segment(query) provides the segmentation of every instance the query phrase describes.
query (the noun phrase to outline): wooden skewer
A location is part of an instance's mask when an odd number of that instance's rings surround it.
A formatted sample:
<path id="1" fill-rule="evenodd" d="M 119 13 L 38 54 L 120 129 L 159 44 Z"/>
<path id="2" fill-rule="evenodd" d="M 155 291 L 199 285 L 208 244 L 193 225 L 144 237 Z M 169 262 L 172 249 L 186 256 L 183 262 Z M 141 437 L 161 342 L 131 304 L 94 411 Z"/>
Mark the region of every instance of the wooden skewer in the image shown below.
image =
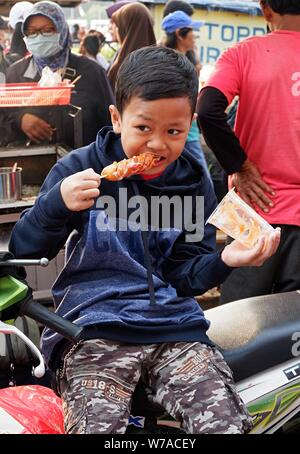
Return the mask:
<path id="1" fill-rule="evenodd" d="M 71 81 L 72 85 L 75 85 L 78 80 L 81 80 L 79 79 L 83 76 L 81 75 L 77 76 L 72 82 Z"/>
<path id="2" fill-rule="evenodd" d="M 14 194 L 16 182 L 16 176 L 17 162 L 15 162 L 12 167 L 11 184 L 12 191 Z"/>

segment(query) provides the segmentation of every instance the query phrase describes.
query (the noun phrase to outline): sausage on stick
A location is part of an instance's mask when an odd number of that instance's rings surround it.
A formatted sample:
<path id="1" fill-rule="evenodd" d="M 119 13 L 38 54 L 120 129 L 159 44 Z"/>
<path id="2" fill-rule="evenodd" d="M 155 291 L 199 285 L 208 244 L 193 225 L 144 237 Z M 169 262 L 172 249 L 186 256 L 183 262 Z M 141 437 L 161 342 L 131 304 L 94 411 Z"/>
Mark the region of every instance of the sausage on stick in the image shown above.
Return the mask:
<path id="1" fill-rule="evenodd" d="M 111 181 L 119 181 L 124 178 L 129 177 L 135 174 L 139 174 L 144 172 L 154 167 L 159 161 L 160 157 L 150 152 L 146 152 L 128 159 L 125 159 L 119 162 L 114 162 L 110 165 L 104 168 L 101 173 L 101 178 L 105 178 Z"/>

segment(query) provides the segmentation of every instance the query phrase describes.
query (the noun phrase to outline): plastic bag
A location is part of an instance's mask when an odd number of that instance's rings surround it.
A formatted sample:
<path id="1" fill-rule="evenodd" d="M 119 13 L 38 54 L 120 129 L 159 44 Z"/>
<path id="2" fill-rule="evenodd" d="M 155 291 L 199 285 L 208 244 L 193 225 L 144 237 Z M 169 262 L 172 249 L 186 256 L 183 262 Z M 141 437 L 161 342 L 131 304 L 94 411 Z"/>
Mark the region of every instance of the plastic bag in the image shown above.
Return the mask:
<path id="1" fill-rule="evenodd" d="M 62 78 L 60 73 L 58 72 L 54 72 L 47 66 L 43 68 L 41 78 L 38 84 L 41 87 L 53 87 L 58 86 L 62 84 Z"/>
<path id="2" fill-rule="evenodd" d="M 38 385 L 23 386 L 7 388 L 0 390 L 0 434 L 63 434 L 64 430 L 63 413 L 61 399 L 49 388 Z"/>

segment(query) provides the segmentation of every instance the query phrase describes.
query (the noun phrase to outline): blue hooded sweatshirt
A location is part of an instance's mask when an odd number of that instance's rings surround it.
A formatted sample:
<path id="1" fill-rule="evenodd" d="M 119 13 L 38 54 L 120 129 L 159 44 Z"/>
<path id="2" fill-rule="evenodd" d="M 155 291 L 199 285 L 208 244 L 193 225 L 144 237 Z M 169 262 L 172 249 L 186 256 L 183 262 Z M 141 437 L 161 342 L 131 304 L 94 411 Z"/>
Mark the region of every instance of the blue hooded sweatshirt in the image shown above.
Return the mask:
<path id="1" fill-rule="evenodd" d="M 119 137 L 109 128 L 103 128 L 98 134 L 96 142 L 86 147 L 74 151 L 58 161 L 47 176 L 34 207 L 24 212 L 13 230 L 9 249 L 17 258 L 54 258 L 66 242 L 66 263 L 52 288 L 56 312 L 60 315 L 85 328 L 85 338 L 102 338 L 122 342 L 143 344 L 182 341 L 212 344 L 206 334 L 209 324 L 193 296 L 201 294 L 224 281 L 231 271 L 231 267 L 226 266 L 215 249 L 215 228 L 209 224 L 205 226 L 203 240 L 187 243 L 184 228 L 179 229 L 171 215 L 170 219 L 171 227 L 142 230 L 129 216 L 134 212 L 128 201 L 135 196 L 143 197 L 148 202 L 147 209 L 151 216 L 151 200 L 158 196 L 179 196 L 183 201 L 188 195 L 194 202 L 197 196 L 204 196 L 204 214 L 205 220 L 217 205 L 212 187 L 196 158 L 187 150 L 157 178 L 145 180 L 138 174 L 114 183 L 103 178 L 100 188 L 100 195 L 92 208 L 79 212 L 71 212 L 65 205 L 60 192 L 61 180 L 70 175 L 92 167 L 99 174 L 106 165 L 126 158 Z M 62 337 L 47 328 L 42 336 L 42 349 L 47 363 L 54 361 Z M 115 213 L 108 215 L 102 196 L 111 197 L 116 206 Z M 191 217 L 195 214 L 191 207 Z"/>

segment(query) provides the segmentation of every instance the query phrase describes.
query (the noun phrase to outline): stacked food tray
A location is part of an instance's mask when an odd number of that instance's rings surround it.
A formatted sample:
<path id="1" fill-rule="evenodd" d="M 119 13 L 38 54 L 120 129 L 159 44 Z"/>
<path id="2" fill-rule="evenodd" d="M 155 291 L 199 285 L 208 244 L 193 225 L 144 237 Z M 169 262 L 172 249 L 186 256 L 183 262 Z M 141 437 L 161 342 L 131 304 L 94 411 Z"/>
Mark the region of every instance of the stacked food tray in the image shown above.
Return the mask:
<path id="1" fill-rule="evenodd" d="M 38 106 L 65 105 L 70 104 L 72 84 L 49 87 L 41 87 L 36 83 L 21 83 L 19 84 L 0 84 L 0 107 L 15 107 Z"/>

